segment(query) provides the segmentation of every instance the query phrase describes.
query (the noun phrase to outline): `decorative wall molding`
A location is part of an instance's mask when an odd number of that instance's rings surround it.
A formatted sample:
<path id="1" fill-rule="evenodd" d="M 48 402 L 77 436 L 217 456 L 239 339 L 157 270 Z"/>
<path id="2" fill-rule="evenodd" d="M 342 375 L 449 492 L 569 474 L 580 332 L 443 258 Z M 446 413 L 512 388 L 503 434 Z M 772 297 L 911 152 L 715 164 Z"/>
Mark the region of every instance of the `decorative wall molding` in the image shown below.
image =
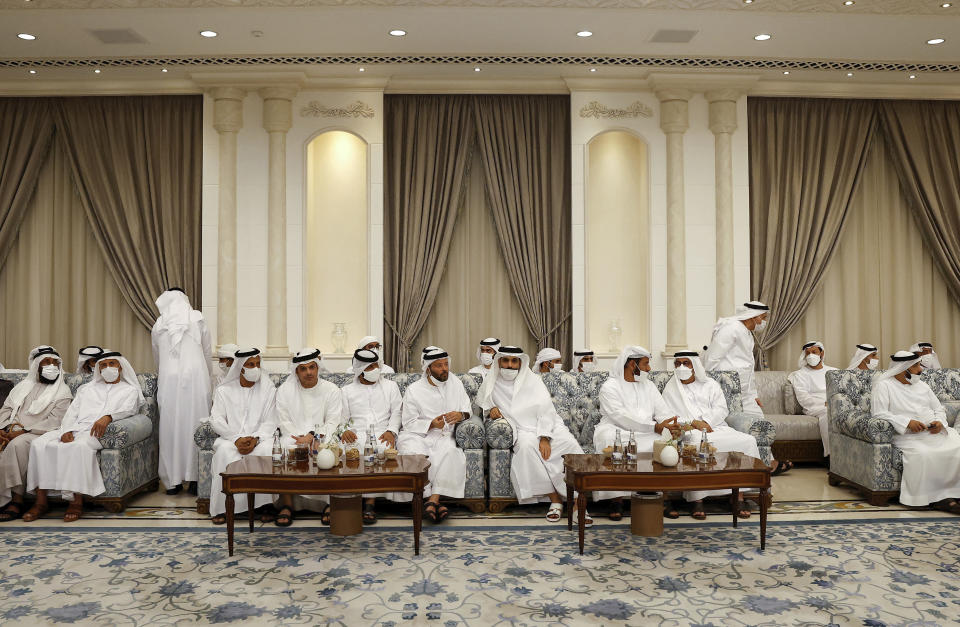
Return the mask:
<path id="1" fill-rule="evenodd" d="M 654 113 L 652 109 L 648 106 L 639 101 L 635 101 L 627 107 L 623 108 L 612 108 L 602 104 L 597 101 L 591 101 L 580 109 L 579 114 L 581 118 L 616 119 L 643 117 L 653 117 Z"/>
<path id="2" fill-rule="evenodd" d="M 301 117 L 307 117 L 351 118 L 373 118 L 375 114 L 374 108 L 368 104 L 358 100 L 344 107 L 327 107 L 321 104 L 317 101 L 311 101 L 301 109 Z"/>
<path id="3" fill-rule="evenodd" d="M 499 8 L 571 8 L 597 10 L 614 9 L 629 9 L 703 11 L 736 11 L 744 13 L 801 13 L 905 15 L 944 15 L 939 2 L 924 2 L 920 0 L 871 0 L 848 6 L 837 0 L 763 0 L 745 5 L 742 0 L 472 0 L 46 0 L 26 3 L 22 0 L 0 0 L 0 10 L 151 9 L 229 8 L 334 7 L 468 7 Z"/>

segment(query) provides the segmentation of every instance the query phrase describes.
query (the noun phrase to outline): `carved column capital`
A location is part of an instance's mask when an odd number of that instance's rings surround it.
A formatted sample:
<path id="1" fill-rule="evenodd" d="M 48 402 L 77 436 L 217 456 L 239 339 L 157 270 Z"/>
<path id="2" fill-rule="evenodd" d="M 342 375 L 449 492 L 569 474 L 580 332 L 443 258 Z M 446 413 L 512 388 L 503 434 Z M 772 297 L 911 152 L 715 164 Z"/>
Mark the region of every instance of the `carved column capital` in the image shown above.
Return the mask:
<path id="1" fill-rule="evenodd" d="M 214 100 L 214 107 L 213 126 L 219 133 L 230 132 L 238 132 L 243 125 L 242 110 L 242 102 L 246 91 L 233 87 L 216 87 L 210 93 Z"/>
<path id="2" fill-rule="evenodd" d="M 691 91 L 684 89 L 665 89 L 656 91 L 656 95 L 660 102 L 660 127 L 666 133 L 683 133 L 689 128 L 688 109 L 688 101 L 691 96 Z"/>
<path id="3" fill-rule="evenodd" d="M 741 94 L 738 90 L 725 89 L 707 92 L 705 96 L 709 103 L 709 128 L 715 134 L 736 132 L 737 126 L 737 101 Z"/>

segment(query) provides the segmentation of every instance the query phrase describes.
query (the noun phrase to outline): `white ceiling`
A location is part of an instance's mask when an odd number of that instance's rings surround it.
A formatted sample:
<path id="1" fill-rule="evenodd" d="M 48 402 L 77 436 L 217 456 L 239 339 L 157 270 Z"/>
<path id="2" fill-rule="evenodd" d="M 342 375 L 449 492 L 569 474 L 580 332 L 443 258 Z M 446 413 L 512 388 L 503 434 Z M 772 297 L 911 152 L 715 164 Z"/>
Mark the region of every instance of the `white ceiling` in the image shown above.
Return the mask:
<path id="1" fill-rule="evenodd" d="M 747 7 L 741 0 L 539 0 L 291 0 L 49 0 L 0 0 L 0 76 L 4 89 L 26 82 L 92 80 L 93 67 L 46 67 L 40 59 L 77 59 L 107 62 L 95 81 L 187 81 L 192 72 L 212 70 L 210 66 L 169 63 L 165 74 L 157 64 L 146 67 L 114 67 L 110 59 L 300 55 L 355 55 L 392 57 L 389 63 L 365 63 L 364 76 L 472 80 L 577 77 L 643 77 L 650 67 L 614 67 L 585 57 L 656 57 L 775 60 L 769 67 L 739 68 L 771 81 L 839 81 L 917 85 L 960 85 L 960 0 L 950 9 L 939 8 L 943 0 L 861 0 L 846 9 L 839 0 L 757 0 Z M 477 74 L 472 61 L 464 64 L 396 63 L 398 55 L 496 55 L 576 57 L 566 64 L 502 63 L 486 58 Z M 852 66 L 854 77 L 846 77 L 847 66 L 808 70 L 782 64 L 799 60 L 821 60 L 842 63 L 891 62 L 948 66 L 878 72 Z M 314 76 L 357 77 L 359 65 L 285 64 L 283 70 L 297 69 Z M 96 29 L 132 29 L 147 41 L 140 44 L 102 44 L 89 31 Z M 686 29 L 698 31 L 688 44 L 650 43 L 651 36 L 660 29 Z M 206 27 L 220 33 L 216 39 L 201 38 L 197 33 Z M 15 36 L 22 31 L 37 35 L 36 41 L 22 41 Z M 391 28 L 404 28 L 408 36 L 399 38 L 388 35 Z M 770 33 L 773 39 L 759 43 L 752 38 L 759 33 Z M 924 43 L 935 36 L 947 41 L 935 47 Z M 587 29 L 595 34 L 589 38 L 575 37 L 576 31 Z M 263 71 L 250 57 L 244 69 Z M 92 6 L 141 6 L 146 8 L 82 8 Z M 613 8 L 584 8 L 588 4 L 602 4 Z M 2 67 L 18 60 L 19 67 Z M 176 8 L 185 3 L 197 8 Z"/>

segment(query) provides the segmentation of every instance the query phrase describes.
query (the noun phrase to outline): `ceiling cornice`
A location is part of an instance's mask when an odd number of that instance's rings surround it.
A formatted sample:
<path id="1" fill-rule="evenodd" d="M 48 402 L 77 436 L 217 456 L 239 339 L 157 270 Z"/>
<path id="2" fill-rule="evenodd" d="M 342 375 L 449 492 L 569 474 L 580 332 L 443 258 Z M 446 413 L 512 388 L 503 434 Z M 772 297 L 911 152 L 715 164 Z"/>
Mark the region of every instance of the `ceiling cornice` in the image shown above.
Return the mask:
<path id="1" fill-rule="evenodd" d="M 121 80 L 105 81 L 98 79 L 94 80 L 60 80 L 0 81 L 0 96 L 88 96 L 201 94 L 203 89 L 190 80 Z"/>
<path id="2" fill-rule="evenodd" d="M 761 80 L 751 88 L 748 95 L 758 97 L 810 97 L 856 99 L 911 99 L 934 100 L 960 100 L 960 85 L 919 84 L 912 81 L 908 84 L 831 82 L 805 81 L 779 81 Z"/>

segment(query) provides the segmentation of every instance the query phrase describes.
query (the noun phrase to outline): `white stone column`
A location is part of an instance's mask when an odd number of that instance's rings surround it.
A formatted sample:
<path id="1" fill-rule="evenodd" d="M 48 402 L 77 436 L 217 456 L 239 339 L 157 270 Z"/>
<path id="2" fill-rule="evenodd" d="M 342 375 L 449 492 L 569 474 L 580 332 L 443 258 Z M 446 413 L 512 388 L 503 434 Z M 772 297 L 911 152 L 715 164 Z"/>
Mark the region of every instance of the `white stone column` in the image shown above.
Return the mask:
<path id="1" fill-rule="evenodd" d="M 667 247 L 667 310 L 667 338 L 664 352 L 668 354 L 687 348 L 686 330 L 687 326 L 685 267 L 686 262 L 685 227 L 684 164 L 683 137 L 689 126 L 688 115 L 688 102 L 691 96 L 690 91 L 685 89 L 665 89 L 656 91 L 656 95 L 660 101 L 660 126 L 666 137 L 667 166 L 666 171 L 667 180 L 666 185 L 667 207 L 666 215 Z"/>
<path id="2" fill-rule="evenodd" d="M 290 351 L 287 339 L 287 288 L 286 284 L 287 264 L 286 235 L 286 135 L 292 125 L 292 100 L 298 91 L 294 88 L 284 87 L 270 87 L 259 90 L 263 101 L 263 128 L 267 131 L 269 138 L 268 217 L 268 266 L 267 339 L 266 356 L 289 357 Z"/>
<path id="3" fill-rule="evenodd" d="M 735 287 L 732 146 L 732 136 L 737 128 L 737 101 L 741 92 L 733 89 L 721 89 L 706 92 L 705 96 L 709 103 L 709 126 L 715 137 L 716 255 L 716 316 L 727 316 L 733 313 L 735 306 Z"/>
<path id="4" fill-rule="evenodd" d="M 211 92 L 214 102 L 213 125 L 219 135 L 218 250 L 217 345 L 237 342 L 237 134 L 242 126 L 242 102 L 245 95 L 244 90 L 233 87 L 216 87 Z"/>

